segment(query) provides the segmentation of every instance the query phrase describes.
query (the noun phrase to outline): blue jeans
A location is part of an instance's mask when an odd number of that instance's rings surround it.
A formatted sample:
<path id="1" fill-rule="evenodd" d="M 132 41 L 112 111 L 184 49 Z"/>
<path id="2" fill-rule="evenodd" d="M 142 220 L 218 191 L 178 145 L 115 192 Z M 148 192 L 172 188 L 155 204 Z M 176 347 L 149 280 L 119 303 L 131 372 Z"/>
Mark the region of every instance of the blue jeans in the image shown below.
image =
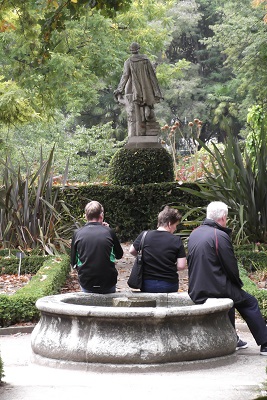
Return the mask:
<path id="1" fill-rule="evenodd" d="M 178 282 L 174 283 L 161 280 L 156 280 L 144 279 L 142 285 L 141 292 L 158 293 L 166 293 L 177 292 L 178 290 Z"/>
<path id="2" fill-rule="evenodd" d="M 96 289 L 92 290 L 88 290 L 82 287 L 81 288 L 84 293 L 91 293 L 106 294 L 115 293 L 116 291 L 116 285 L 114 285 L 114 286 L 109 289 L 108 289 L 104 291 L 99 290 L 99 291 Z"/>

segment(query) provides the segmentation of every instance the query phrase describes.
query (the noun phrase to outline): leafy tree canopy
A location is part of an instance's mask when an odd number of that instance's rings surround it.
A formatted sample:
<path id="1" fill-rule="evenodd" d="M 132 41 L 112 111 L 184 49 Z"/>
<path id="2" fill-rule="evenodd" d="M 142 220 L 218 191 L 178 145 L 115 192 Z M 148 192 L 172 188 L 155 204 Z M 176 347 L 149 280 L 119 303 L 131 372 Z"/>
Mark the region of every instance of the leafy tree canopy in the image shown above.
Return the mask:
<path id="1" fill-rule="evenodd" d="M 15 81 L 23 89 L 27 89 L 28 99 L 35 111 L 41 114 L 53 115 L 55 109 L 59 109 L 66 113 L 79 113 L 87 110 L 97 104 L 99 97 L 103 92 L 112 92 L 118 82 L 121 73 L 124 60 L 129 56 L 129 45 L 131 41 L 140 41 L 143 52 L 148 50 L 154 55 L 163 51 L 166 40 L 169 34 L 168 30 L 171 24 L 171 17 L 165 17 L 166 10 L 173 4 L 173 0 L 164 1 L 146 0 L 141 3 L 137 1 L 133 1 L 133 6 L 126 12 L 130 5 L 129 1 L 96 2 L 74 1 L 57 2 L 39 1 L 13 2 L 12 8 L 10 3 L 1 1 L 0 6 L 0 11 L 2 22 L 0 29 L 1 40 L 0 45 L 0 55 L 2 74 L 6 80 Z M 65 25 L 51 24 L 59 7 L 62 7 L 62 18 Z M 119 11 L 113 19 L 107 19 L 104 4 Z M 47 25 L 53 28 L 46 40 L 43 32 Z M 103 6 L 99 12 L 100 5 Z"/>
<path id="2" fill-rule="evenodd" d="M 222 10 L 223 15 L 223 19 L 220 24 L 213 25 L 214 36 L 206 40 L 209 50 L 217 45 L 225 56 L 225 63 L 232 71 L 232 77 L 238 80 L 238 85 L 236 93 L 242 100 L 244 110 L 247 110 L 250 104 L 266 101 L 267 69 L 266 32 L 266 25 L 263 20 L 264 15 L 261 7 L 252 8 L 250 0 L 245 0 L 246 6 L 240 8 L 238 3 L 229 0 Z"/>
<path id="3" fill-rule="evenodd" d="M 32 23 L 34 14 L 38 16 L 38 23 L 40 28 L 39 33 L 40 40 L 42 44 L 39 54 L 39 62 L 44 62 L 49 55 L 53 44 L 53 40 L 52 36 L 55 31 L 60 31 L 65 30 L 66 22 L 72 20 L 79 20 L 82 16 L 87 14 L 89 10 L 100 10 L 101 14 L 107 17 L 111 17 L 115 16 L 116 12 L 121 10 L 125 10 L 130 7 L 132 0 L 41 0 L 37 1 L 31 0 L 14 0 L 10 1 L 2 0 L 0 3 L 0 12 L 1 22 L 0 27 L 1 31 L 17 28 L 12 19 L 12 15 L 15 15 L 25 27 Z"/>

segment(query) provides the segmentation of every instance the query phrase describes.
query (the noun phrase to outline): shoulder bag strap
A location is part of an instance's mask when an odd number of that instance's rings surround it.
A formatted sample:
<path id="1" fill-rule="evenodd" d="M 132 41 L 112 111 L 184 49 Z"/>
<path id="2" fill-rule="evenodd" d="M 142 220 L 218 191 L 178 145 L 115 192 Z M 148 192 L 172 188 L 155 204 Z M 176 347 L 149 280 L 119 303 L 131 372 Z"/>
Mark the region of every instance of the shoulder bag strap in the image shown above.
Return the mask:
<path id="1" fill-rule="evenodd" d="M 143 248 L 144 244 L 144 240 L 146 235 L 148 231 L 144 231 L 144 233 L 143 233 L 139 247 L 139 248 L 138 252 L 141 256 Z"/>

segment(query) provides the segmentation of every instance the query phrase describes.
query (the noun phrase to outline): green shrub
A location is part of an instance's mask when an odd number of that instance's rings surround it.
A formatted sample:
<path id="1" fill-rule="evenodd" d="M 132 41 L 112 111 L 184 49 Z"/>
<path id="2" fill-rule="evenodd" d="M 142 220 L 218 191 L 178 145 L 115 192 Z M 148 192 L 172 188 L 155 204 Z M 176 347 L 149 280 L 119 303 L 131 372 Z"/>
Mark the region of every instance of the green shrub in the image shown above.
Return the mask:
<path id="1" fill-rule="evenodd" d="M 262 270 L 267 268 L 267 252 L 263 251 L 258 252 L 246 250 L 237 250 L 235 253 L 238 260 L 247 271 L 256 270 Z"/>
<path id="2" fill-rule="evenodd" d="M 244 268 L 240 268 L 240 275 L 242 280 L 244 284 L 243 289 L 252 295 L 257 298 L 261 312 L 265 320 L 267 320 L 267 291 L 265 290 L 259 289 L 255 283 L 249 278 L 245 269 Z"/>
<path id="3" fill-rule="evenodd" d="M 121 241 L 126 241 L 133 240 L 143 229 L 155 229 L 157 224 L 157 216 L 161 209 L 165 205 L 175 205 L 185 216 L 189 208 L 206 205 L 206 201 L 199 198 L 187 192 L 183 189 L 187 187 L 196 188 L 195 184 L 184 184 L 181 186 L 174 181 L 169 183 L 154 183 L 143 185 L 126 186 L 110 185 L 88 185 L 77 188 L 67 188 L 61 193 L 61 197 L 70 210 L 72 215 L 76 217 L 79 224 L 85 224 L 83 217 L 85 204 L 91 200 L 96 200 L 103 204 L 105 211 L 105 219 L 116 231 Z"/>
<path id="4" fill-rule="evenodd" d="M 111 161 L 109 168 L 108 174 L 110 182 L 116 185 L 130 185 L 154 183 L 165 182 L 172 182 L 174 179 L 173 164 L 171 156 L 164 148 L 140 148 L 132 149 L 122 148 L 116 152 Z"/>
<path id="5" fill-rule="evenodd" d="M 225 142 L 225 148 L 222 153 L 217 144 L 212 144 L 213 150 L 201 142 L 202 145 L 209 154 L 212 166 L 211 171 L 204 167 L 205 173 L 205 181 L 198 183 L 200 191 L 191 191 L 191 193 L 199 196 L 206 200 L 207 203 L 211 201 L 224 201 L 229 207 L 229 216 L 233 221 L 235 241 L 238 244 L 248 242 L 267 242 L 267 210 L 266 206 L 267 190 L 267 156 L 266 129 L 263 125 L 259 131 L 258 140 L 258 146 L 255 145 L 253 153 L 244 152 L 241 145 L 235 136 L 229 133 Z"/>
<path id="6" fill-rule="evenodd" d="M 8 326 L 20 322 L 36 321 L 39 317 L 39 312 L 36 307 L 35 304 L 38 299 L 45 296 L 59 293 L 60 289 L 64 284 L 69 273 L 70 267 L 68 256 L 65 255 L 61 257 L 48 257 L 36 274 L 27 285 L 17 291 L 14 295 L 10 296 L 4 294 L 0 295 L 0 326 Z"/>
<path id="7" fill-rule="evenodd" d="M 235 251 L 243 251 L 256 252 L 256 253 L 264 251 L 265 252 L 267 252 L 267 244 L 261 243 L 250 243 L 246 244 L 242 244 L 235 246 Z"/>
<path id="8" fill-rule="evenodd" d="M 53 187 L 53 168 L 52 164 L 54 156 L 54 146 L 47 161 L 43 161 L 42 150 L 40 157 L 40 165 L 37 171 L 32 170 L 28 164 L 26 174 L 22 175 L 20 166 L 16 172 L 9 157 L 4 161 L 0 159 L 0 166 L 2 174 L 2 181 L 0 187 L 0 244 L 2 248 L 15 249 L 19 248 L 26 251 L 28 249 L 41 249 L 44 254 L 54 255 L 65 251 L 69 244 L 63 237 L 69 226 L 65 226 L 61 223 L 63 215 L 68 211 L 66 206 L 58 200 L 58 196 L 61 189 Z M 63 177 L 63 184 L 66 184 L 68 162 Z"/>
<path id="9" fill-rule="evenodd" d="M 44 256 L 37 256 L 31 255 L 33 256 L 25 256 L 25 257 L 21 259 L 20 273 L 23 274 L 28 274 L 26 273 L 35 274 L 37 272 L 44 261 Z M 19 259 L 13 255 L 9 256 L 3 257 L 0 256 L 0 275 L 5 274 L 18 274 L 19 263 Z M 47 258 L 51 257 L 53 256 L 47 256 L 49 257 Z"/>

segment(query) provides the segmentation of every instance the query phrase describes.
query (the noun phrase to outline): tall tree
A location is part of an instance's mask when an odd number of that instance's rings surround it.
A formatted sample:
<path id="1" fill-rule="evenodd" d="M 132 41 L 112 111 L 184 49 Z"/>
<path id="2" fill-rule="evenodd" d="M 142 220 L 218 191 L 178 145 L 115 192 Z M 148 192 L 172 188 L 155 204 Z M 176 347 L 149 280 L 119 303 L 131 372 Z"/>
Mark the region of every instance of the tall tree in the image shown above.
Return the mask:
<path id="1" fill-rule="evenodd" d="M 170 85 L 167 92 L 166 97 L 172 113 L 168 122 L 173 118 L 178 117 L 183 121 L 189 121 L 195 118 L 212 121 L 211 111 L 214 106 L 214 102 L 209 102 L 208 97 L 210 93 L 217 89 L 218 85 L 223 85 L 229 76 L 229 72 L 223 66 L 223 57 L 218 46 L 208 50 L 206 45 L 202 39 L 213 36 L 213 32 L 210 27 L 210 24 L 221 20 L 221 11 L 219 7 L 225 2 L 221 1 L 211 2 L 207 0 L 176 1 L 171 11 L 175 22 L 175 27 L 172 33 L 172 39 L 166 53 L 170 63 L 174 63 L 180 60 L 185 59 L 191 63 L 190 69 L 188 66 L 183 78 L 178 80 L 175 85 Z"/>
<path id="2" fill-rule="evenodd" d="M 234 83 L 232 93 L 241 105 L 240 110 L 242 119 L 245 120 L 248 107 L 254 103 L 266 103 L 267 68 L 266 57 L 267 59 L 266 42 L 266 26 L 263 20 L 264 15 L 261 9 L 252 7 L 250 0 L 245 0 L 243 3 L 244 7 L 240 8 L 235 1 L 230 1 L 226 2 L 223 12 L 223 18 L 220 24 L 213 25 L 214 36 L 206 41 L 208 49 L 218 45 L 225 57 L 224 64 L 233 71 L 231 78 Z"/>
<path id="3" fill-rule="evenodd" d="M 57 32 L 65 30 L 67 21 L 74 20 L 78 21 L 83 16 L 88 14 L 88 10 L 99 10 L 105 17 L 113 17 L 117 11 L 129 9 L 132 0 L 41 0 L 37 2 L 32 0 L 24 0 L 23 2 L 19 0 L 13 0 L 9 2 L 5 0 L 1 0 L 0 4 L 1 30 L 5 30 L 11 27 L 16 29 L 16 25 L 12 20 L 11 16 L 15 14 L 21 25 L 25 33 L 34 20 L 33 16 L 38 15 L 38 32 L 41 45 L 38 52 L 38 63 L 46 61 L 55 45 L 53 35 Z"/>
<path id="4" fill-rule="evenodd" d="M 131 1 L 69 1 L 45 1 L 35 2 L 30 0 L 23 2 L 15 1 L 11 3 L 2 1 L 0 5 L 0 13 L 3 21 L 0 30 L 0 59 L 3 81 L 10 80 L 14 81 L 23 89 L 33 107 L 39 113 L 53 114 L 55 107 L 66 113 L 71 112 L 77 113 L 87 110 L 98 102 L 99 95 L 114 88 L 119 78 L 124 60 L 127 56 L 128 47 L 131 41 L 139 40 L 144 50 L 149 49 L 154 54 L 162 49 L 168 33 L 168 18 L 163 19 L 165 11 L 171 1 L 134 1 L 130 10 L 124 14 L 119 12 L 117 19 L 111 11 L 128 9 Z M 45 28 L 49 29 L 49 34 L 44 34 Z M 106 16 L 112 15 L 115 19 L 111 19 Z"/>

